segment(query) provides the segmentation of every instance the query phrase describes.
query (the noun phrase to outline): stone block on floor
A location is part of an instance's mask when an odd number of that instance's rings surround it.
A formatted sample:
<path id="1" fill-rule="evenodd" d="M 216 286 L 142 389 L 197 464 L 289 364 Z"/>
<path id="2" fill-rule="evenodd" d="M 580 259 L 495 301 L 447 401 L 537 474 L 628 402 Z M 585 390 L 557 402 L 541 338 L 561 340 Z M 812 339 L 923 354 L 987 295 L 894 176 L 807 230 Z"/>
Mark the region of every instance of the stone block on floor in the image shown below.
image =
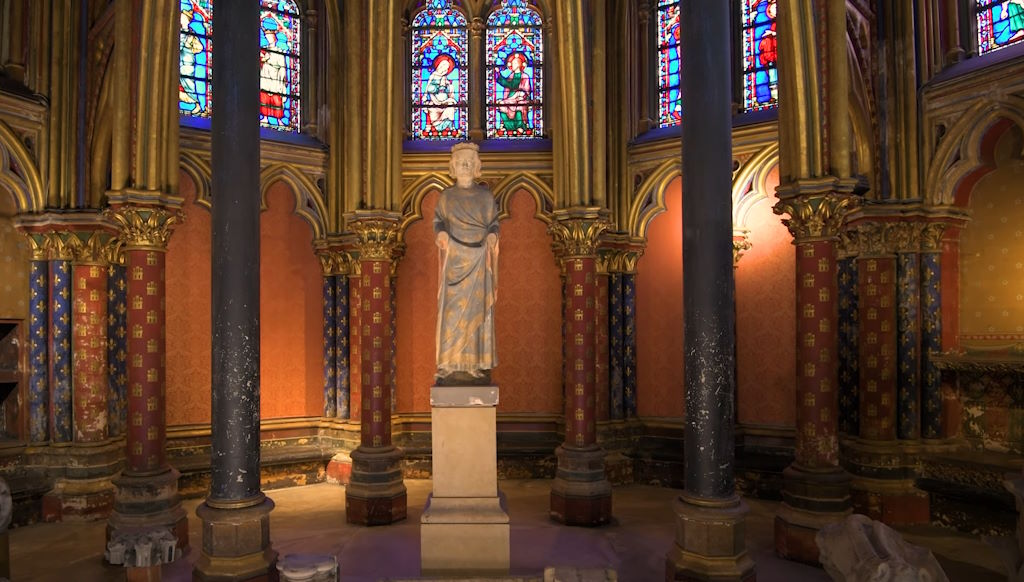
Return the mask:
<path id="1" fill-rule="evenodd" d="M 930 550 L 908 543 L 894 530 L 882 523 L 860 514 L 854 514 L 841 521 L 822 528 L 816 536 L 816 542 L 820 550 L 820 561 L 826 572 L 837 582 L 859 582 L 867 580 L 926 580 L 930 582 L 949 582 L 948 578 Z"/>

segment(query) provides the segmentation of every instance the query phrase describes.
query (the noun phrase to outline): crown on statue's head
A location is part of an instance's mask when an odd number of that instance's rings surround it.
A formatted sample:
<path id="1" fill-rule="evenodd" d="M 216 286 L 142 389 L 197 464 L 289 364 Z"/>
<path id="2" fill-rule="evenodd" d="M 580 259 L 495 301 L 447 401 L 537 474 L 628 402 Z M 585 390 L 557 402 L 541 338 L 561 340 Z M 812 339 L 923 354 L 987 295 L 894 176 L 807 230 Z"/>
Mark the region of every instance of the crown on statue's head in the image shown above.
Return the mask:
<path id="1" fill-rule="evenodd" d="M 477 144 L 470 142 L 462 142 L 452 146 L 451 150 L 451 154 L 453 155 L 461 151 L 468 150 L 478 154 L 479 152 L 479 147 Z"/>

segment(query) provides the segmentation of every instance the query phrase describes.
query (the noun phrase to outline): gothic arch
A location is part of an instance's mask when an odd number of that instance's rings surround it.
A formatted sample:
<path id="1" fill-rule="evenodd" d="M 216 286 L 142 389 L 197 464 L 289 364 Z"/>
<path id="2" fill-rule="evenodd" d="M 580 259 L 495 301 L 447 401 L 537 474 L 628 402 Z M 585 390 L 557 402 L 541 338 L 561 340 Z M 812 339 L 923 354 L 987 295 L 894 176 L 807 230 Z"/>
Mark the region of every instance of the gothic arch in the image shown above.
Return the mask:
<path id="1" fill-rule="evenodd" d="M 190 152 L 182 151 L 180 155 L 180 159 L 179 168 L 189 176 L 195 186 L 195 203 L 210 210 L 211 175 L 212 173 L 209 162 Z"/>
<path id="2" fill-rule="evenodd" d="M 660 164 L 638 187 L 633 199 L 628 215 L 627 230 L 632 237 L 646 238 L 646 231 L 654 217 L 666 210 L 665 198 L 667 186 L 672 180 L 681 175 L 681 160 L 674 157 Z"/>
<path id="3" fill-rule="evenodd" d="M 927 203 L 936 206 L 957 204 L 956 194 L 965 178 L 992 165 L 983 145 L 993 126 L 1004 119 L 1024 130 L 1024 97 L 1009 96 L 1002 99 L 982 99 L 967 110 L 947 132 L 928 166 L 925 189 Z"/>
<path id="4" fill-rule="evenodd" d="M 756 203 L 767 198 L 774 190 L 767 185 L 768 177 L 779 164 L 779 146 L 777 140 L 758 151 L 735 172 L 732 179 L 733 223 L 734 228 L 745 229 L 749 213 Z"/>
<path id="5" fill-rule="evenodd" d="M 400 239 L 404 240 L 406 230 L 414 223 L 423 218 L 422 211 L 422 204 L 424 199 L 430 192 L 435 190 L 440 191 L 455 184 L 452 178 L 445 173 L 433 172 L 422 175 L 403 189 L 402 201 L 403 215 L 400 227 Z"/>
<path id="6" fill-rule="evenodd" d="M 530 194 L 534 199 L 537 210 L 534 217 L 549 225 L 553 222 L 551 213 L 554 205 L 554 195 L 550 187 L 546 184 L 535 174 L 528 172 L 520 172 L 506 177 L 496 184 L 493 189 L 499 208 L 499 220 L 504 220 L 510 216 L 511 199 L 516 192 L 523 190 Z"/>
<path id="7" fill-rule="evenodd" d="M 308 177 L 284 164 L 275 164 L 262 169 L 260 177 L 261 189 L 260 193 L 262 210 L 267 210 L 266 195 L 272 185 L 278 181 L 286 183 L 291 189 L 295 197 L 295 213 L 304 219 L 311 226 L 314 241 L 323 238 L 326 233 L 324 218 L 326 214 L 325 208 L 317 187 Z"/>
<path id="8" fill-rule="evenodd" d="M 19 213 L 34 213 L 43 212 L 45 205 L 45 200 L 42 183 L 36 166 L 29 151 L 16 134 L 8 125 L 0 121 L 0 186 L 8 190 L 14 196 L 17 207 Z"/>

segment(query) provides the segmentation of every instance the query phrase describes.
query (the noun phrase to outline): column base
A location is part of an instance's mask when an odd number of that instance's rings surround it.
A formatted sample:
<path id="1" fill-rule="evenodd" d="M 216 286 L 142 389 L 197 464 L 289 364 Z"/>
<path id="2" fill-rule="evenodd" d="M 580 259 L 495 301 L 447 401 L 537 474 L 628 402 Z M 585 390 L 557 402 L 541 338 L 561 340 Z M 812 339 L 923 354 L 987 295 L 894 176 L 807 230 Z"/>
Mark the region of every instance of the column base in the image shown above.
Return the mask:
<path id="1" fill-rule="evenodd" d="M 108 476 L 94 479 L 72 479 L 58 478 L 52 490 L 43 495 L 41 502 L 43 522 L 55 522 L 75 520 L 97 520 L 106 519 L 114 509 L 115 501 L 115 488 Z"/>
<path id="2" fill-rule="evenodd" d="M 756 582 L 755 564 L 745 549 L 745 517 L 749 510 L 746 505 L 738 496 L 710 504 L 682 496 L 674 502 L 677 525 L 676 543 L 666 557 L 666 581 L 699 582 L 723 582 L 727 581 Z"/>
<path id="3" fill-rule="evenodd" d="M 784 502 L 775 519 L 775 552 L 784 559 L 819 565 L 819 550 L 815 541 L 817 531 L 829 524 L 843 519 L 851 514 L 850 475 L 838 467 L 821 470 L 806 469 L 794 464 L 783 471 L 784 484 L 783 495 Z"/>
<path id="4" fill-rule="evenodd" d="M 271 547 L 269 515 L 275 504 L 268 498 L 264 497 L 261 502 L 250 506 L 232 509 L 212 507 L 206 501 L 195 510 L 203 525 L 203 537 L 202 550 L 193 570 L 194 580 L 205 582 L 222 581 L 274 581 L 277 576 L 276 566 L 277 552 Z"/>
<path id="5" fill-rule="evenodd" d="M 171 467 L 164 471 L 153 475 L 119 474 L 113 481 L 116 491 L 113 512 L 108 520 L 105 542 L 109 542 L 121 530 L 128 532 L 164 528 L 168 528 L 177 540 L 177 547 L 184 551 L 189 545 L 188 521 L 178 493 L 178 471 Z"/>
<path id="6" fill-rule="evenodd" d="M 857 439 L 844 446 L 845 465 L 853 476 L 850 487 L 854 511 L 891 526 L 926 524 L 930 522 L 930 509 L 929 494 L 915 487 L 922 444 L 917 441 L 878 441 L 863 439 Z"/>
<path id="7" fill-rule="evenodd" d="M 352 471 L 352 458 L 347 454 L 342 452 L 334 455 L 327 465 L 326 470 L 326 482 L 338 485 L 346 485 L 350 483 Z"/>
<path id="8" fill-rule="evenodd" d="M 368 447 L 360 446 L 351 453 L 352 469 L 350 481 L 346 487 L 346 522 L 359 525 L 386 525 L 406 519 L 407 514 L 407 496 L 400 465 L 402 454 L 400 450 L 392 446 L 386 447 Z"/>
<path id="9" fill-rule="evenodd" d="M 567 525 L 592 527 L 610 523 L 612 516 L 612 491 L 610 483 L 605 476 L 604 451 L 598 446 L 583 448 L 573 448 L 562 445 L 555 450 L 558 461 L 556 476 L 553 482 L 550 497 L 550 515 L 553 520 Z"/>

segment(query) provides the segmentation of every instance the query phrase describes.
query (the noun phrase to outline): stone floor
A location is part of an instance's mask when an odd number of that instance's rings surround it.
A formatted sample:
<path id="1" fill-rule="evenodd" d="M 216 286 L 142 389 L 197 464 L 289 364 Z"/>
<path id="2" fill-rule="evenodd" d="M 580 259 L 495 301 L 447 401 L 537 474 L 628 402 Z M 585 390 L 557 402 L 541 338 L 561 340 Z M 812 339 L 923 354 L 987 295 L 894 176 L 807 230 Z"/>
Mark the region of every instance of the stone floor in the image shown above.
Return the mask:
<path id="1" fill-rule="evenodd" d="M 511 518 L 512 574 L 539 575 L 545 566 L 612 567 L 624 582 L 664 580 L 664 558 L 674 539 L 674 519 L 671 507 L 677 490 L 637 485 L 614 489 L 614 525 L 592 529 L 559 526 L 548 519 L 549 480 L 512 480 L 499 484 L 506 494 Z M 294 552 L 337 554 L 344 582 L 414 577 L 419 574 L 419 517 L 430 489 L 430 480 L 408 480 L 408 520 L 392 526 L 367 528 L 346 525 L 344 515 L 344 488 L 325 484 L 269 491 L 277 507 L 271 515 L 271 534 L 274 546 L 282 555 Z M 104 565 L 102 555 L 105 521 L 84 523 L 38 524 L 10 531 L 12 581 L 100 581 L 124 579 L 121 569 Z M 933 527 L 919 527 L 907 532 L 908 540 L 932 548 L 952 581 L 1001 582 L 1007 580 L 996 552 L 976 538 Z M 748 547 L 757 564 L 758 582 L 828 581 L 822 570 L 777 559 L 772 550 L 772 521 L 776 503 L 750 499 L 751 512 L 747 524 Z M 201 543 L 200 523 L 193 512 L 200 500 L 187 500 L 192 548 L 178 563 L 165 567 L 163 580 L 190 580 L 190 569 Z"/>

